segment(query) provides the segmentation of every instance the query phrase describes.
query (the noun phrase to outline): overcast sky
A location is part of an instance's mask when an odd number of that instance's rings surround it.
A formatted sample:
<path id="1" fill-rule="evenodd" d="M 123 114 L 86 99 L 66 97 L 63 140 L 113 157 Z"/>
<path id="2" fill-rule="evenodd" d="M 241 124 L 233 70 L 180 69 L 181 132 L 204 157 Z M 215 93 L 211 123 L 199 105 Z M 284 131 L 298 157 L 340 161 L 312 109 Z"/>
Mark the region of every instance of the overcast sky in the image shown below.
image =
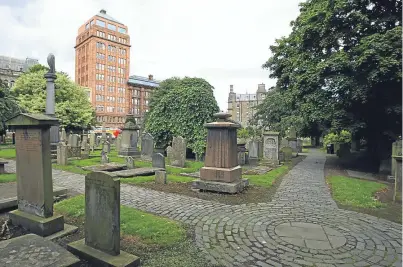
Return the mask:
<path id="1" fill-rule="evenodd" d="M 30 57 L 39 59 L 40 63 L 46 65 L 47 53 L 54 53 L 56 58 L 56 70 L 67 72 L 74 79 L 75 41 L 78 29 L 85 21 L 103 9 L 111 16 L 128 26 L 128 30 L 131 37 L 131 57 L 130 74 L 145 76 L 152 73 L 155 79 L 161 80 L 174 76 L 204 77 L 215 89 L 215 96 L 221 109 L 226 110 L 229 85 L 233 84 L 236 93 L 255 92 L 259 83 L 266 83 L 266 88 L 274 85 L 275 81 L 268 78 L 269 72 L 260 67 L 269 57 L 269 46 L 274 43 L 275 39 L 290 33 L 290 21 L 295 19 L 299 13 L 298 4 L 302 0 L 147 0 L 29 0 L 0 0 L 0 34 L 1 38 L 0 55 L 23 58 Z"/>

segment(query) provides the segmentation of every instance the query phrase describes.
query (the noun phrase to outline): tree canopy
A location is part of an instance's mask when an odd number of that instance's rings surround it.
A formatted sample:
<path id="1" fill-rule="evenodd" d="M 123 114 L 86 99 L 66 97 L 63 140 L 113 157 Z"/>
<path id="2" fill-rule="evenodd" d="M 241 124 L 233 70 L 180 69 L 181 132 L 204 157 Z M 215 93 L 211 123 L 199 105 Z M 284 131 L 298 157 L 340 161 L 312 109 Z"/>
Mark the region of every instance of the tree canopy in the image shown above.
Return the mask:
<path id="1" fill-rule="evenodd" d="M 78 129 L 87 128 L 94 122 L 94 114 L 93 109 L 86 93 L 83 88 L 76 84 L 64 74 L 58 72 L 56 81 L 55 82 L 55 100 L 56 104 L 55 109 L 56 117 L 60 119 L 61 125 L 69 129 Z M 19 77 L 11 90 L 17 100 L 19 105 L 28 112 L 35 113 L 44 113 L 46 104 L 46 79 L 43 77 L 47 70 L 46 67 L 34 66 L 30 70 Z"/>
<path id="2" fill-rule="evenodd" d="M 345 129 L 360 137 L 366 138 L 369 145 L 395 139 L 401 134 L 402 95 L 401 82 L 402 70 L 401 66 L 402 50 L 402 20 L 401 16 L 402 8 L 401 1 L 385 0 L 386 1 L 365 0 L 348 1 L 342 0 L 308 0 L 300 5 L 300 15 L 291 23 L 292 31 L 288 36 L 278 39 L 270 48 L 272 55 L 262 67 L 270 70 L 270 77 L 277 79 L 277 91 L 267 98 L 260 107 L 256 119 L 262 119 L 275 127 L 288 124 L 295 120 L 298 131 L 304 135 L 321 132 L 325 129 L 337 131 Z"/>
<path id="3" fill-rule="evenodd" d="M 6 121 L 15 115 L 17 115 L 21 111 L 15 99 L 11 94 L 10 91 L 10 87 L 9 89 L 8 84 L 0 79 L 0 134 L 4 134 L 5 130 L 6 130 L 5 125 L 5 121 Z"/>
<path id="4" fill-rule="evenodd" d="M 219 109 L 213 93 L 213 87 L 205 80 L 201 78 L 194 78 L 186 77 L 182 79 L 175 77 L 160 82 L 160 87 L 153 92 L 150 102 L 150 110 L 146 116 L 145 121 L 145 127 L 146 131 L 153 135 L 158 146 L 167 146 L 172 140 L 173 136 L 183 136 L 187 141 L 187 146 L 193 150 L 196 154 L 201 154 L 206 144 L 207 132 L 203 125 L 214 120 L 213 114 L 219 111 Z"/>

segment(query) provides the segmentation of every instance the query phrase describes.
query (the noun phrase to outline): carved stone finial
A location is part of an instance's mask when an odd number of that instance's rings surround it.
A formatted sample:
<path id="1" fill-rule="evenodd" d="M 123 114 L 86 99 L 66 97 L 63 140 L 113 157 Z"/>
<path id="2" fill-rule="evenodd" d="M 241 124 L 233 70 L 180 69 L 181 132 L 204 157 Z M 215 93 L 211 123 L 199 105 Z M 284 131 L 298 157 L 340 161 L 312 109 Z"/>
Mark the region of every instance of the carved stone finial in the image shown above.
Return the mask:
<path id="1" fill-rule="evenodd" d="M 56 73 L 55 68 L 55 56 L 51 53 L 50 53 L 47 58 L 47 62 L 49 66 L 49 71 L 48 73 L 56 74 L 54 73 Z"/>

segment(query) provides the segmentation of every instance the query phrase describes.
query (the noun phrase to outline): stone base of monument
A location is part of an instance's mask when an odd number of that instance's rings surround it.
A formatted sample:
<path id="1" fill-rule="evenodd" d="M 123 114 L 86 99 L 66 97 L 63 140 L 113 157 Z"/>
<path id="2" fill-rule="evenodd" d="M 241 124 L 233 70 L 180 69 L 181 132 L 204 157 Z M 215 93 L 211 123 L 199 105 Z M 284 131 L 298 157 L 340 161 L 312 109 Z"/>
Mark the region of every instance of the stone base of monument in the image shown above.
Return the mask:
<path id="1" fill-rule="evenodd" d="M 140 258 L 134 255 L 121 251 L 119 255 L 114 256 L 93 248 L 85 244 L 85 238 L 77 241 L 67 244 L 67 250 L 79 257 L 85 259 L 94 264 L 94 266 L 115 266 L 124 267 L 128 266 L 133 267 L 140 265 Z"/>
<path id="2" fill-rule="evenodd" d="M 239 179 L 242 175 L 242 169 L 238 164 L 238 166 L 232 168 L 228 168 L 206 167 L 202 167 L 200 170 L 200 177 L 204 180 L 214 181 L 218 181 L 226 183 L 230 183 L 236 181 L 240 180 Z"/>
<path id="3" fill-rule="evenodd" d="M 248 164 L 252 166 L 257 166 L 259 161 L 258 158 L 249 158 L 248 160 Z"/>
<path id="4" fill-rule="evenodd" d="M 62 234 L 66 235 L 70 233 L 75 232 L 78 228 L 67 226 L 64 232 L 65 227 L 63 215 L 56 215 L 46 218 L 41 217 L 24 212 L 19 210 L 16 210 L 9 212 L 9 217 L 13 225 L 18 225 L 31 232 L 40 236 L 45 237 L 52 235 L 59 232 L 64 231 Z M 60 234 L 56 235 L 60 237 Z"/>
<path id="5" fill-rule="evenodd" d="M 131 156 L 137 158 L 141 156 L 140 150 L 139 152 L 137 149 L 133 148 L 121 148 L 119 152 L 118 153 L 119 156 Z"/>
<path id="6" fill-rule="evenodd" d="M 249 183 L 248 179 L 242 179 L 228 183 L 226 182 L 221 182 L 204 180 L 198 179 L 193 182 L 192 187 L 201 190 L 217 192 L 234 194 L 242 192 L 249 184 Z"/>

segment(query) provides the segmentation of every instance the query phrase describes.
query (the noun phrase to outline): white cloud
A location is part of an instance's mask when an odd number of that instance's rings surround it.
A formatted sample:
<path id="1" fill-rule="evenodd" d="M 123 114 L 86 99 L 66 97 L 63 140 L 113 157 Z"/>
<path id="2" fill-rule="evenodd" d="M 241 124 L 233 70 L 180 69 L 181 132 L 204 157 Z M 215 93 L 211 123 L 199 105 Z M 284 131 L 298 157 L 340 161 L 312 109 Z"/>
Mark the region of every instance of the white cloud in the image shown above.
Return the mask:
<path id="1" fill-rule="evenodd" d="M 240 93 L 256 91 L 258 83 L 265 83 L 267 87 L 274 85 L 274 81 L 268 78 L 268 70 L 262 70 L 261 66 L 269 56 L 269 47 L 275 39 L 288 34 L 291 30 L 289 24 L 298 14 L 298 0 L 279 1 L 275 0 L 219 0 L 190 1 L 184 0 L 117 0 L 113 1 L 99 0 L 71 0 L 67 1 L 55 0 L 0 0 L 0 35 L 2 39 L 0 47 L 0 55 L 4 55 L 22 58 L 29 57 L 38 58 L 42 64 L 46 64 L 47 53 L 53 52 L 56 57 L 56 69 L 65 71 L 74 77 L 75 39 L 79 27 L 87 20 L 101 9 L 106 9 L 107 13 L 128 26 L 132 44 L 130 74 L 146 76 L 150 73 L 160 80 L 173 76 L 192 76 L 203 77 L 215 87 L 215 95 L 221 109 L 225 110 L 230 84 L 233 84 L 236 92 Z"/>

